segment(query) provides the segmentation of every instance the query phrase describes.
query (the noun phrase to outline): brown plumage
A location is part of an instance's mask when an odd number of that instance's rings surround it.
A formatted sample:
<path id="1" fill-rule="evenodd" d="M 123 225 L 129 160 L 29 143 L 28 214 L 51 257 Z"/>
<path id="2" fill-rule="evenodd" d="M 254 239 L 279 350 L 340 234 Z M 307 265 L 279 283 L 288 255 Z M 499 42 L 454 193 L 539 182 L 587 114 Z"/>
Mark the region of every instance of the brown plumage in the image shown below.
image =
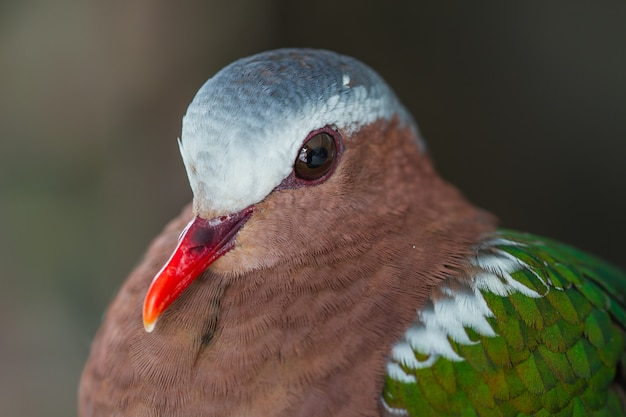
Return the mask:
<path id="1" fill-rule="evenodd" d="M 189 206 L 153 242 L 144 259 L 127 280 L 109 308 L 95 340 L 80 383 L 79 416 L 378 416 L 386 360 L 392 345 L 400 337 L 420 306 L 424 305 L 432 289 L 462 263 L 472 245 L 494 228 L 494 218 L 470 204 L 453 188 L 438 177 L 427 154 L 418 145 L 414 131 L 397 120 L 380 120 L 343 135 L 344 150 L 334 172 L 323 184 L 274 191 L 256 205 L 253 214 L 237 235 L 234 248 L 216 261 L 165 311 L 151 334 L 142 326 L 142 303 L 152 279 L 176 246 L 178 236 L 193 215 Z"/>

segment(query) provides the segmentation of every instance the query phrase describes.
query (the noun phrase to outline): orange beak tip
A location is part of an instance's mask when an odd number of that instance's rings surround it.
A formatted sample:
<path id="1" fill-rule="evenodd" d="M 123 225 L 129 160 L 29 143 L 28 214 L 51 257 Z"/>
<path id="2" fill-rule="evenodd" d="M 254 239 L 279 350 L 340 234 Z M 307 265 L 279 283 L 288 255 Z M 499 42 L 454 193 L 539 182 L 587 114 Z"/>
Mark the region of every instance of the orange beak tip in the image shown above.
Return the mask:
<path id="1" fill-rule="evenodd" d="M 154 329 L 156 324 L 156 320 L 151 322 L 144 320 L 143 325 L 144 323 L 144 328 L 147 333 L 151 333 Z"/>
<path id="2" fill-rule="evenodd" d="M 147 295 L 145 301 L 143 309 L 143 322 L 144 328 L 146 332 L 151 333 L 154 329 L 159 318 L 161 313 L 160 309 L 156 308 L 153 302 L 154 298 L 151 294 L 152 294 L 153 287 L 151 286 Z"/>

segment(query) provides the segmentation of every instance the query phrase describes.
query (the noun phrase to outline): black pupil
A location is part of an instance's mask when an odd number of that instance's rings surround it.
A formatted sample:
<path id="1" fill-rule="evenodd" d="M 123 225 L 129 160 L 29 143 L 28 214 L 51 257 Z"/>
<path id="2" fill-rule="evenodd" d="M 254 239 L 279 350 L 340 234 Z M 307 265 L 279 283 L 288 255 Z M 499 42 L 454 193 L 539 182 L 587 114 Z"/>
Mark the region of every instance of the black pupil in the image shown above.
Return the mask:
<path id="1" fill-rule="evenodd" d="M 321 147 L 316 147 L 318 148 L 309 149 L 306 158 L 306 163 L 309 168 L 316 168 L 324 164 L 328 157 L 328 149 Z"/>

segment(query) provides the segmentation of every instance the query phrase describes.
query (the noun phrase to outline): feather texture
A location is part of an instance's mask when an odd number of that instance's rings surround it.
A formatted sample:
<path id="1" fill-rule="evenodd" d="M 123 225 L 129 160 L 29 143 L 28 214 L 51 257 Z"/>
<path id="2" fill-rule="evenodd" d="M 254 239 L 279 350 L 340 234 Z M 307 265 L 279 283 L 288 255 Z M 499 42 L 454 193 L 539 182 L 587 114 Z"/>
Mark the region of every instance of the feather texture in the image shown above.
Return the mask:
<path id="1" fill-rule="evenodd" d="M 623 406 L 624 383 L 617 371 L 623 366 L 626 349 L 626 274 L 599 259 L 551 240 L 504 230 L 476 247 L 466 266 L 434 295 L 429 306 L 420 310 L 416 321 L 393 350 L 383 395 L 383 411 L 389 415 L 432 416 L 507 416 L 530 415 L 589 416 L 596 415 L 616 416 L 625 414 Z"/>

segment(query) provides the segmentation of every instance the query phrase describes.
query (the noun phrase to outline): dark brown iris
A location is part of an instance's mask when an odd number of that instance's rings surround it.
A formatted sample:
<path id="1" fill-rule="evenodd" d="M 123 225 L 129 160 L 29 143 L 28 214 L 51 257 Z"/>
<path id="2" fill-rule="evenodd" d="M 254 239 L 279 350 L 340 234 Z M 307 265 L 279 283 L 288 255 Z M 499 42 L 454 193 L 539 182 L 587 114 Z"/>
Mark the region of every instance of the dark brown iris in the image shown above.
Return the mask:
<path id="1" fill-rule="evenodd" d="M 307 140 L 303 145 L 294 164 L 295 176 L 300 179 L 311 181 L 316 180 L 324 176 L 332 167 L 337 154 L 335 140 L 331 135 L 325 132 L 319 132 Z"/>

